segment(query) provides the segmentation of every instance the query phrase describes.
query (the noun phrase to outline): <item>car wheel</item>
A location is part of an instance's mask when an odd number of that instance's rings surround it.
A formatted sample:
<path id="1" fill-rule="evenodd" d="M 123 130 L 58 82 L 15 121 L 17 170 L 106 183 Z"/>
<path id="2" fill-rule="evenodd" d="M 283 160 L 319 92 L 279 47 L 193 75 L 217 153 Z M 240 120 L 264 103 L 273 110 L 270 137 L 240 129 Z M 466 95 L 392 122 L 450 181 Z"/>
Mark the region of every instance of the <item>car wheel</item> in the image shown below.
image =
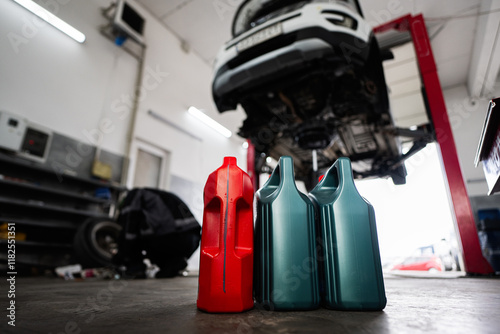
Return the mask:
<path id="1" fill-rule="evenodd" d="M 435 273 L 439 272 L 439 270 L 433 267 L 431 268 L 429 268 L 428 271 L 430 273 Z"/>
<path id="2" fill-rule="evenodd" d="M 112 265 L 112 259 L 118 250 L 118 238 L 121 230 L 121 226 L 111 219 L 102 219 L 90 218 L 83 223 L 77 230 L 74 240 L 74 248 L 77 261 L 85 268 L 108 267 Z"/>

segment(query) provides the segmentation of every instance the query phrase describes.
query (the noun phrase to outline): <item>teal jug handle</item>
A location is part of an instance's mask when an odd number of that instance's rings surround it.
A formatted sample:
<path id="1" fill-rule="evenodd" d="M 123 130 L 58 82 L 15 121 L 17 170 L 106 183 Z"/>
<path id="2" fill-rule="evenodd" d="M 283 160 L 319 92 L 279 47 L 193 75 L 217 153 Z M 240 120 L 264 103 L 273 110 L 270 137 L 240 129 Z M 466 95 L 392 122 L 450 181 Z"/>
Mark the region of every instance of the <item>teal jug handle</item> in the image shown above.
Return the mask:
<path id="1" fill-rule="evenodd" d="M 276 168 L 275 168 L 269 178 L 264 185 L 264 187 L 267 187 L 275 189 L 278 188 L 281 182 L 281 169 L 279 163 L 278 164 Z"/>
<path id="2" fill-rule="evenodd" d="M 335 190 L 338 188 L 343 188 L 346 186 L 350 187 L 350 186 L 354 187 L 353 174 L 351 164 L 349 158 L 343 157 L 339 157 L 335 162 L 331 168 L 327 171 L 321 183 L 321 189 L 328 190 Z"/>
<path id="3" fill-rule="evenodd" d="M 296 188 L 294 176 L 294 172 L 293 159 L 289 156 L 281 156 L 278 164 L 267 181 L 262 188 L 272 190 L 272 192 L 285 186 L 292 186 Z"/>

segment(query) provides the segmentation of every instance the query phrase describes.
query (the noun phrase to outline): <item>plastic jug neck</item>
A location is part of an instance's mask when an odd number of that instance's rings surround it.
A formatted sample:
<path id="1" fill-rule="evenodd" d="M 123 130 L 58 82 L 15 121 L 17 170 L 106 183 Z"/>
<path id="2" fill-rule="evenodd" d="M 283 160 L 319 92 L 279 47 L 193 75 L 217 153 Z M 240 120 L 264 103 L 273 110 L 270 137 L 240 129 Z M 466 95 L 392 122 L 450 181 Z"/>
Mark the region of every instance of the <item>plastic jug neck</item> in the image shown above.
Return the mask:
<path id="1" fill-rule="evenodd" d="M 293 186 L 295 189 L 295 183 L 294 170 L 293 159 L 289 156 L 282 156 L 280 159 L 278 164 L 280 180 L 282 185 Z"/>
<path id="2" fill-rule="evenodd" d="M 279 164 L 281 169 L 281 173 L 287 175 L 293 175 L 294 171 L 293 160 L 290 156 L 281 156 L 280 159 Z"/>
<path id="3" fill-rule="evenodd" d="M 237 165 L 237 159 L 234 157 L 224 157 L 223 164 L 223 166 L 232 165 Z"/>
<path id="4" fill-rule="evenodd" d="M 353 174 L 350 159 L 343 157 L 342 157 L 337 160 L 338 165 L 339 175 L 345 184 L 354 185 Z"/>
<path id="5" fill-rule="evenodd" d="M 337 160 L 327 173 L 332 173 L 333 179 L 337 179 L 333 181 L 338 183 L 334 186 L 350 187 L 354 186 L 353 176 L 351 164 L 349 158 L 342 157 Z"/>
<path id="6" fill-rule="evenodd" d="M 281 156 L 278 164 L 271 175 L 269 179 L 266 183 L 267 186 L 273 187 L 277 187 L 281 184 L 282 185 L 285 183 L 290 183 L 289 181 L 295 182 L 294 179 L 294 174 L 293 161 L 291 157 L 287 156 Z"/>
<path id="7" fill-rule="evenodd" d="M 349 158 L 342 157 L 337 159 L 337 160 L 330 169 L 326 172 L 324 176 L 319 182 L 318 186 L 323 189 L 332 188 L 334 189 L 339 187 L 350 186 L 354 186 L 351 164 Z"/>

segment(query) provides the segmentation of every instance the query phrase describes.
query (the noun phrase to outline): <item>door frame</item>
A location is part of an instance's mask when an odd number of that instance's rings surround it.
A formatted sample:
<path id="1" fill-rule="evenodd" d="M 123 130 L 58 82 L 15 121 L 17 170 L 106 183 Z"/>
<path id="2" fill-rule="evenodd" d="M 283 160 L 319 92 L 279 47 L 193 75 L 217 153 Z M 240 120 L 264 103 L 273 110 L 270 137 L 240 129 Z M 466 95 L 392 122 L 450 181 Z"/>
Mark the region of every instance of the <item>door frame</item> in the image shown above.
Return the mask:
<path id="1" fill-rule="evenodd" d="M 130 190 L 134 187 L 135 171 L 136 171 L 137 163 L 138 151 L 141 150 L 161 158 L 160 175 L 157 188 L 164 190 L 168 189 L 168 187 L 170 180 L 170 170 L 171 152 L 167 150 L 142 139 L 135 138 L 132 142 L 130 152 L 130 167 L 128 172 L 127 181 L 127 186 Z"/>

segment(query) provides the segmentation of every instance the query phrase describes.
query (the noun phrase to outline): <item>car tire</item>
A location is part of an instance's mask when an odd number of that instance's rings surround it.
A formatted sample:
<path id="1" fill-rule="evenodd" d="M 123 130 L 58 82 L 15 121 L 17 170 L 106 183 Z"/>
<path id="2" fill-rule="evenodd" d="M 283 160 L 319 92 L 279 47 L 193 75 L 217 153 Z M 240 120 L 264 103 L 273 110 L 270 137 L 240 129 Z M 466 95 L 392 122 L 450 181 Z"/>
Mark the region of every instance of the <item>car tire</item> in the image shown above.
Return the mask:
<path id="1" fill-rule="evenodd" d="M 111 219 L 107 218 L 90 218 L 80 225 L 74 237 L 74 248 L 77 261 L 85 268 L 91 268 L 108 267 L 112 266 L 112 259 L 118 248 L 118 238 L 121 230 L 121 226 Z"/>

